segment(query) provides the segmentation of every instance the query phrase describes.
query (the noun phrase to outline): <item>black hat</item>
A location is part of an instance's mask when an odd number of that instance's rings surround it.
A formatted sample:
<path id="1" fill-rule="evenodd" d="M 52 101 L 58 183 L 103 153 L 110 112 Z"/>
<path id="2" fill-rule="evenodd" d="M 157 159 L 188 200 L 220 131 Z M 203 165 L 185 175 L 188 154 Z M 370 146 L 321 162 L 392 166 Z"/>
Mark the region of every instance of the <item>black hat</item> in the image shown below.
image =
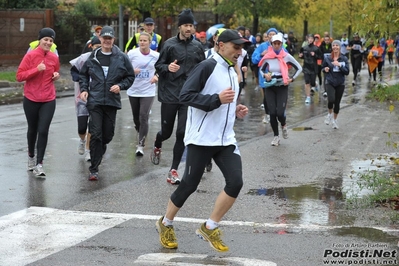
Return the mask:
<path id="1" fill-rule="evenodd" d="M 155 24 L 154 20 L 152 18 L 148 17 L 146 18 L 144 18 L 146 19 L 142 22 L 147 25 L 148 24 Z"/>
<path id="2" fill-rule="evenodd" d="M 45 37 L 49 37 L 53 39 L 54 41 L 55 39 L 55 35 L 56 35 L 54 30 L 50 28 L 43 28 L 39 31 L 38 40 L 39 40 Z"/>
<path id="3" fill-rule="evenodd" d="M 240 36 L 237 31 L 229 29 L 226 29 L 220 34 L 218 38 L 218 42 L 225 42 L 223 43 L 231 42 L 235 44 L 242 44 L 250 42 L 246 39 Z"/>
<path id="4" fill-rule="evenodd" d="M 101 42 L 97 36 L 95 36 L 91 39 L 91 43 L 92 45 L 101 44 Z"/>
<path id="5" fill-rule="evenodd" d="M 114 38 L 114 31 L 112 27 L 108 26 L 104 26 L 101 31 L 100 36 L 103 37 L 105 36 L 109 37 Z"/>
<path id="6" fill-rule="evenodd" d="M 180 26 L 184 24 L 194 24 L 194 17 L 191 11 L 191 9 L 184 9 L 178 16 L 178 26 Z"/>

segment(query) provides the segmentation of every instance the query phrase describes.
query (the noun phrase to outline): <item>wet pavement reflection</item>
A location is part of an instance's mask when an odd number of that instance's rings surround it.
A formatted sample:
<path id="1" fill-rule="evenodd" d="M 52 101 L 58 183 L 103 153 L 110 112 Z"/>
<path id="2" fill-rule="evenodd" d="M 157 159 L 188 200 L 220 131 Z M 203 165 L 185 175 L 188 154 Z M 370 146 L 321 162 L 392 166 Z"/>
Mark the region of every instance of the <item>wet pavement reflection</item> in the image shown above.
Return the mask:
<path id="1" fill-rule="evenodd" d="M 249 74 L 244 92 L 240 99 L 241 103 L 245 105 L 249 108 L 249 113 L 247 117 L 242 120 L 237 120 L 235 128 L 236 136 L 238 141 L 242 141 L 267 134 L 272 131 L 269 124 L 264 124 L 262 121 L 265 114 L 264 109 L 261 107 L 263 99 L 263 93 L 261 89 L 257 89 L 257 85 L 252 78 L 252 74 Z M 327 98 L 322 96 L 324 89 L 322 88 L 312 96 L 312 104 L 305 105 L 304 82 L 302 73 L 289 87 L 289 93 L 286 111 L 288 128 L 296 124 L 307 119 L 327 113 Z M 363 103 L 367 94 L 375 84 L 369 81 L 366 67 L 363 67 L 358 78 L 356 86 L 351 85 L 353 79 L 352 71 L 346 79 L 346 84 L 344 94 L 341 103 L 341 108 L 347 105 Z M 396 67 L 387 65 L 384 69 L 383 73 L 384 79 L 384 83 L 389 82 L 390 80 L 399 78 L 399 73 Z"/>
<path id="2" fill-rule="evenodd" d="M 393 244 L 395 246 L 397 246 L 398 237 L 387 233 L 377 229 L 372 228 L 356 227 L 345 227 L 341 228 L 338 228 L 333 230 L 334 233 L 339 236 L 348 236 L 350 235 L 367 239 L 375 243 L 385 242 Z"/>
<path id="3" fill-rule="evenodd" d="M 304 225 L 315 224 L 324 226 L 329 225 L 341 225 L 348 224 L 348 220 L 351 217 L 339 216 L 335 213 L 342 205 L 344 197 L 340 190 L 342 179 L 326 179 L 322 188 L 319 184 L 311 184 L 292 187 L 263 188 L 255 189 L 250 189 L 247 194 L 254 195 L 267 196 L 274 200 L 283 201 L 290 205 L 292 212 L 284 215 L 285 223 L 291 223 Z"/>
<path id="4" fill-rule="evenodd" d="M 145 157 L 137 158 L 135 154 L 135 134 L 130 107 L 124 96 L 122 113 L 118 114 L 115 132 L 118 132 L 118 141 L 113 141 L 102 163 L 105 178 L 96 183 L 87 182 L 88 163 L 81 158 L 76 159 L 76 147 L 69 145 L 71 138 L 78 143 L 75 120 L 72 121 L 71 117 L 75 118 L 72 99 L 63 99 L 57 107 L 56 116 L 50 130 L 58 132 L 56 137 L 52 135 L 48 147 L 47 158 L 63 158 L 67 153 L 75 161 L 79 160 L 78 164 L 74 164 L 73 169 L 64 162 L 55 160 L 46 170 L 50 176 L 55 175 L 59 172 L 67 172 L 80 177 L 62 181 L 49 178 L 45 181 L 36 179 L 24 170 L 23 174 L 29 176 L 29 182 L 23 190 L 24 206 L 59 206 L 67 208 L 76 204 L 89 195 L 108 186 L 131 179 L 164 167 L 169 167 L 170 160 L 161 160 L 160 166 L 153 166 L 149 161 L 147 148 Z M 351 224 L 353 217 L 336 214 L 348 192 L 347 188 L 353 185 L 353 180 L 348 181 L 348 177 L 338 177 L 324 180 L 323 185 L 317 184 L 311 184 L 295 187 L 282 187 L 258 188 L 250 189 L 247 194 L 257 196 L 267 196 L 279 201 L 288 202 L 293 206 L 293 212 L 285 214 L 279 218 L 279 222 L 284 223 L 331 225 Z M 235 127 L 237 141 L 241 142 L 271 133 L 271 126 L 262 122 L 265 112 L 261 107 L 263 94 L 257 87 L 250 73 L 246 87 L 240 101 L 249 108 L 249 115 L 241 120 L 237 120 Z M 310 118 L 327 113 L 327 99 L 322 96 L 320 91 L 313 96 L 313 103 L 305 105 L 303 74 L 290 86 L 287 108 L 287 124 L 292 130 L 303 131 L 312 130 L 312 127 L 296 127 L 295 125 Z M 15 115 L 15 110 L 4 109 L 2 116 L 2 145 L 7 152 L 1 160 L 3 165 L 7 166 L 4 172 L 12 172 L 13 159 L 25 151 L 26 142 L 25 119 L 19 115 L 19 121 L 9 118 L 7 114 Z M 352 73 L 347 80 L 342 106 L 364 102 L 365 96 L 372 86 L 368 81 L 367 76 L 362 75 L 356 87 L 351 85 Z M 148 136 L 148 147 L 152 146 L 152 142 L 157 132 L 160 128 L 159 103 L 154 101 L 153 113 L 150 117 L 150 124 Z M 163 153 L 169 159 L 172 152 L 174 135 L 163 144 Z M 398 78 L 397 70 L 393 67 L 385 69 L 384 74 L 387 81 L 393 78 Z M 4 182 L 4 187 L 10 190 L 25 186 L 9 180 Z M 16 202 L 20 202 L 22 197 L 7 199 Z M 367 166 L 371 164 L 371 159 L 360 163 Z M 1 210 L 0 215 L 8 212 L 7 206 L 2 206 L 6 208 Z M 352 168 L 361 167 L 359 162 L 354 162 Z M 148 178 L 161 178 L 153 173 Z M 69 121 L 70 128 L 65 128 L 65 121 Z M 13 147 L 25 147 L 20 150 Z M 115 169 L 121 170 L 115 175 Z M 367 71 L 363 67 L 362 72 Z M 340 232 L 350 232 L 346 230 Z"/>

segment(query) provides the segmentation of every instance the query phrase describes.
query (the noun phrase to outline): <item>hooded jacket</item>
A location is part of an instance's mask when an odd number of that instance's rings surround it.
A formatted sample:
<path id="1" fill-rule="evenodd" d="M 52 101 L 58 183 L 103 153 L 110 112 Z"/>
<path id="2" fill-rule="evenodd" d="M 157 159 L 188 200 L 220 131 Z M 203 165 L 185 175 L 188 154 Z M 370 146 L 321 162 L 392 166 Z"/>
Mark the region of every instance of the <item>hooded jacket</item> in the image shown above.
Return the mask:
<path id="1" fill-rule="evenodd" d="M 121 98 L 120 93 L 117 94 L 109 91 L 113 85 L 119 85 L 121 90 L 126 90 L 133 84 L 135 77 L 133 68 L 126 54 L 125 54 L 117 47 L 113 45 L 110 60 L 109 70 L 106 78 L 104 72 L 96 56 L 101 52 L 101 47 L 93 51 L 83 66 L 79 74 L 79 83 L 81 92 L 88 92 L 87 106 L 103 105 L 116 107 L 117 109 L 121 109 Z"/>
<path id="2" fill-rule="evenodd" d="M 205 53 L 200 42 L 193 40 L 193 37 L 187 40 L 180 40 L 179 35 L 169 38 L 163 45 L 159 58 L 155 65 L 156 72 L 159 76 L 158 87 L 158 100 L 163 103 L 179 104 L 179 95 L 184 83 L 194 67 L 194 66 L 205 59 Z M 173 73 L 168 70 L 168 65 L 176 60 L 180 68 L 178 71 Z"/>
<path id="3" fill-rule="evenodd" d="M 239 92 L 239 86 L 237 76 L 233 65 L 229 65 L 225 59 L 217 53 L 212 57 L 206 60 L 197 65 L 188 78 L 183 87 L 180 94 L 180 102 L 189 106 L 188 109 L 185 136 L 184 141 L 186 145 L 192 144 L 204 146 L 227 146 L 236 144 L 235 134 L 233 129 L 236 113 L 236 105 Z M 219 93 L 229 87 L 235 91 L 235 97 L 233 102 L 228 104 L 221 104 L 219 97 Z"/>

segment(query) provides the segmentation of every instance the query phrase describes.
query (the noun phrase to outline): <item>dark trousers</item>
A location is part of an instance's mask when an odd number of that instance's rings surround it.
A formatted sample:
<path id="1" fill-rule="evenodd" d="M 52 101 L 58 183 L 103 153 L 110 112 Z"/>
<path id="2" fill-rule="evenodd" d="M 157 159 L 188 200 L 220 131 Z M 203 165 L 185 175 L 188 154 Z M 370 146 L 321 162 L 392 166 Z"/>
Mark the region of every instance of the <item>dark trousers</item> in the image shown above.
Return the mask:
<path id="1" fill-rule="evenodd" d="M 98 168 L 101 163 L 103 154 L 105 153 L 107 144 L 110 143 L 114 135 L 116 116 L 117 112 L 117 108 L 109 106 L 92 106 L 88 109 L 90 114 L 89 129 L 89 133 L 91 134 L 90 143 L 90 149 L 91 165 L 89 168 L 90 172 L 98 172 Z"/>
<path id="2" fill-rule="evenodd" d="M 190 195 L 197 190 L 198 185 L 203 175 L 205 164 L 212 158 L 220 169 L 224 176 L 226 185 L 225 185 L 224 190 L 229 197 L 237 198 L 243 185 L 242 172 L 242 164 L 241 157 L 236 151 L 237 147 L 235 145 L 225 146 L 199 146 L 191 144 L 187 146 L 187 156 L 185 170 L 182 180 L 177 189 L 172 194 L 170 199 L 176 207 L 181 208 Z"/>
<path id="3" fill-rule="evenodd" d="M 30 157 L 34 157 L 36 140 L 37 140 L 37 164 L 43 163 L 43 160 L 48 140 L 49 129 L 55 110 L 56 106 L 56 102 L 55 100 L 48 102 L 34 102 L 24 97 L 23 102 L 23 106 L 28 125 L 27 137 L 28 147 L 28 154 Z"/>
<path id="4" fill-rule="evenodd" d="M 337 114 L 339 113 L 340 108 L 340 104 L 344 91 L 345 86 L 343 85 L 333 86 L 329 84 L 325 84 L 328 97 L 328 109 L 333 109 L 334 113 Z"/>
<path id="5" fill-rule="evenodd" d="M 393 52 L 388 52 L 388 54 L 389 64 L 390 64 L 394 63 L 393 58 Z"/>
<path id="6" fill-rule="evenodd" d="M 269 110 L 270 116 L 270 123 L 275 136 L 279 136 L 278 122 L 280 120 L 281 126 L 285 126 L 286 122 L 286 113 L 285 113 L 288 96 L 288 86 L 272 86 L 265 89 L 265 95 Z"/>
<path id="7" fill-rule="evenodd" d="M 378 69 L 378 73 L 380 80 L 382 77 L 382 72 L 383 62 L 378 62 L 378 64 L 377 69 L 376 67 L 372 73 L 373 75 L 373 80 L 376 81 L 377 71 Z"/>
<path id="8" fill-rule="evenodd" d="M 89 116 L 79 116 L 77 117 L 78 129 L 78 134 L 82 135 L 86 134 L 88 126 Z"/>
<path id="9" fill-rule="evenodd" d="M 354 54 L 356 55 L 352 55 L 351 58 L 352 69 L 354 74 L 354 79 L 358 78 L 357 77 L 357 74 L 360 72 L 361 68 L 362 60 L 363 58 L 361 54 Z"/>
<path id="10" fill-rule="evenodd" d="M 262 87 L 263 93 L 263 101 L 265 113 L 267 116 L 269 113 L 269 111 L 266 99 L 266 97 L 265 90 L 267 89 Z"/>
<path id="11" fill-rule="evenodd" d="M 160 148 L 162 147 L 162 142 L 170 138 L 173 131 L 175 120 L 177 114 L 178 118 L 176 132 L 176 139 L 175 144 L 173 150 L 173 157 L 171 169 L 178 169 L 185 147 L 183 142 L 184 138 L 186 124 L 187 114 L 187 106 L 180 104 L 175 104 L 161 103 L 161 131 L 157 132 L 156 139 L 154 145 L 155 147 Z"/>

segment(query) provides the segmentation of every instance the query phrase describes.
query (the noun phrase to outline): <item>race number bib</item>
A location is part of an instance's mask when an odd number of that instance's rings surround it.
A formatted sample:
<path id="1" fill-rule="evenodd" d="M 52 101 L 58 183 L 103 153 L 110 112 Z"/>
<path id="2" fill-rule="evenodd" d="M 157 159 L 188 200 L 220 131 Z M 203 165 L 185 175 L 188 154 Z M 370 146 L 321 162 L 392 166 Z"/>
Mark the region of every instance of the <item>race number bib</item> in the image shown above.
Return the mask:
<path id="1" fill-rule="evenodd" d="M 150 74 L 149 76 L 149 71 L 144 69 L 145 70 L 141 70 L 140 73 L 139 72 L 136 76 L 136 78 L 140 78 L 145 79 L 149 78 Z"/>
<path id="2" fill-rule="evenodd" d="M 109 67 L 107 66 L 102 66 L 105 78 L 106 78 L 109 70 Z"/>
<path id="3" fill-rule="evenodd" d="M 340 70 L 340 68 L 341 67 L 345 66 L 345 62 L 339 62 L 340 64 L 340 66 L 339 68 L 338 66 L 334 66 L 333 71 L 334 72 L 339 72 Z"/>

